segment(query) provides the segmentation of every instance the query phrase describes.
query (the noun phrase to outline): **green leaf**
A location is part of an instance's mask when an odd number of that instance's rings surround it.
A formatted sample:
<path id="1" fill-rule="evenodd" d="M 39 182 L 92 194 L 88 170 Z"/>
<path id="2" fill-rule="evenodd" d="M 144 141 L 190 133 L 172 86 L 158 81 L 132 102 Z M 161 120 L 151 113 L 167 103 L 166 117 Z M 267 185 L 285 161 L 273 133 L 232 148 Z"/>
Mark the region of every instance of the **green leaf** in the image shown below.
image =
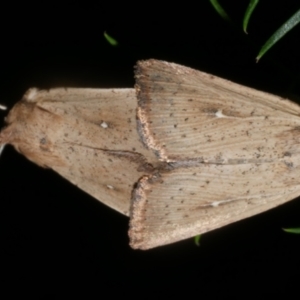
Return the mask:
<path id="1" fill-rule="evenodd" d="M 263 46 L 260 51 L 257 57 L 256 56 L 256 61 L 258 61 L 264 54 L 288 32 L 295 26 L 300 22 L 300 10 L 299 10 L 289 19 L 273 34 Z"/>
<path id="2" fill-rule="evenodd" d="M 200 241 L 201 235 L 198 235 L 194 237 L 194 241 L 197 246 L 200 246 Z"/>
<path id="3" fill-rule="evenodd" d="M 211 3 L 219 15 L 225 20 L 231 22 L 231 19 L 230 18 L 225 11 L 221 6 L 218 1 L 219 0 L 210 0 Z"/>
<path id="4" fill-rule="evenodd" d="M 243 21 L 243 29 L 246 34 L 247 34 L 247 29 L 250 18 L 255 8 L 259 2 L 259 0 L 250 0 L 249 4 L 245 13 Z"/>
<path id="5" fill-rule="evenodd" d="M 289 233 L 300 234 L 300 228 L 283 228 L 284 231 Z"/>
<path id="6" fill-rule="evenodd" d="M 113 46 L 117 46 L 118 45 L 118 41 L 116 40 L 105 32 L 104 31 L 104 36 L 106 40 L 107 40 L 109 44 Z"/>

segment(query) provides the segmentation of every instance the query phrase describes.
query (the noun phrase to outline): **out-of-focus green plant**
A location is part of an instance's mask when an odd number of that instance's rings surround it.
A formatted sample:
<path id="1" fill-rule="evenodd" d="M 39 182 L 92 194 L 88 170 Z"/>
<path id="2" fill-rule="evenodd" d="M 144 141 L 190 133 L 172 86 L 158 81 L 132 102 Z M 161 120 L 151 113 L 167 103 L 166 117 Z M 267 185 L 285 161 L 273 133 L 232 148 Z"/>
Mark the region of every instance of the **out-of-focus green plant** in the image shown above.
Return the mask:
<path id="1" fill-rule="evenodd" d="M 283 228 L 284 231 L 290 233 L 296 234 L 300 234 L 300 228 Z"/>
<path id="2" fill-rule="evenodd" d="M 194 241 L 197 246 L 200 246 L 200 241 L 201 235 L 198 235 L 194 237 Z"/>
<path id="3" fill-rule="evenodd" d="M 243 29 L 245 33 L 247 33 L 247 29 L 250 18 L 254 10 L 259 2 L 259 0 L 252 0 L 250 1 L 245 13 L 243 21 Z"/>
<path id="4" fill-rule="evenodd" d="M 279 27 L 261 48 L 256 58 L 257 61 L 272 47 L 290 31 L 294 27 L 300 22 L 300 10 L 299 10 Z M 249 4 L 246 10 L 243 20 L 243 29 L 247 34 L 247 29 L 251 16 L 260 0 L 250 0 Z M 232 22 L 230 18 L 226 12 L 219 3 L 218 0 L 209 0 L 217 12 L 224 20 Z"/>
<path id="5" fill-rule="evenodd" d="M 231 21 L 231 20 L 227 13 L 226 12 L 219 3 L 218 0 L 210 0 L 211 3 L 215 9 L 218 13 L 224 20 L 232 22 Z"/>
<path id="6" fill-rule="evenodd" d="M 118 46 L 118 44 L 119 44 L 117 40 L 112 37 L 105 32 L 104 33 L 104 37 L 111 46 Z"/>
<path id="7" fill-rule="evenodd" d="M 257 61 L 274 45 L 284 36 L 294 27 L 300 22 L 300 10 L 299 10 L 283 24 L 282 25 L 267 41 L 262 47 L 257 57 L 256 58 Z"/>

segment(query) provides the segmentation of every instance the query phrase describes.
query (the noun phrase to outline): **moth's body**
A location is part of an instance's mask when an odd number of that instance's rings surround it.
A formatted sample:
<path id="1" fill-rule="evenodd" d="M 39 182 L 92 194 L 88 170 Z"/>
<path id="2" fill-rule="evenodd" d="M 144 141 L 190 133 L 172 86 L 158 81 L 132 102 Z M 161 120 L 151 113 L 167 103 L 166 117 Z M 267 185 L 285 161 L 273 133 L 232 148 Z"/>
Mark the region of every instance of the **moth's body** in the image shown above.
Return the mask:
<path id="1" fill-rule="evenodd" d="M 29 90 L 21 101 L 11 111 L 7 118 L 8 127 L 1 132 L 0 139 L 3 143 L 9 143 L 31 160 L 42 166 L 51 168 L 101 201 L 122 213 L 130 216 L 130 238 L 132 247 L 146 249 L 166 244 L 203 233 L 272 208 L 300 195 L 300 159 L 299 155 L 300 131 L 300 106 L 275 96 L 244 87 L 213 76 L 171 63 L 150 60 L 138 63 L 136 73 L 136 89 L 55 89 L 48 91 Z"/>

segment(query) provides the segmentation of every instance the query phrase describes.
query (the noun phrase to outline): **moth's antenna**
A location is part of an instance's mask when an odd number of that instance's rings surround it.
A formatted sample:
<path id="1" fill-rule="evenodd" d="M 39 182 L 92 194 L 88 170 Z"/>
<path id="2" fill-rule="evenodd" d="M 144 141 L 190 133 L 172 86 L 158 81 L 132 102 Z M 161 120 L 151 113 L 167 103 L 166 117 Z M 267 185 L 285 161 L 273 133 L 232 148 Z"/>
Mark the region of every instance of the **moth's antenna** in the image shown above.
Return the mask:
<path id="1" fill-rule="evenodd" d="M 5 146 L 5 144 L 1 144 L 0 147 L 0 157 Z"/>
<path id="2" fill-rule="evenodd" d="M 5 146 L 5 144 L 0 144 L 0 157 L 1 155 L 3 150 Z M 0 110 L 7 110 L 7 107 L 4 105 L 0 104 Z"/>

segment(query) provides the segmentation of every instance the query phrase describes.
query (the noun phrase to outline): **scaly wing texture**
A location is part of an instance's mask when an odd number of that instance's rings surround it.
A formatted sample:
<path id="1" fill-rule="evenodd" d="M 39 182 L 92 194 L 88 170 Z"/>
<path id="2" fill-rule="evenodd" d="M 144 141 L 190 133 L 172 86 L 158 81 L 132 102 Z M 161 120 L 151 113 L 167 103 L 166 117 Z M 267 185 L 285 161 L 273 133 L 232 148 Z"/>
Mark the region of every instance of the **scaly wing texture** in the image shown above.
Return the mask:
<path id="1" fill-rule="evenodd" d="M 288 141 L 282 141 L 282 136 L 278 134 L 300 125 L 300 107 L 292 102 L 269 94 L 257 91 L 205 73 L 171 63 L 154 60 L 138 62 L 136 69 L 136 86 L 139 103 L 138 114 L 140 122 L 139 130 L 145 144 L 155 150 L 159 157 L 164 160 L 172 161 L 196 158 L 204 162 L 230 163 L 234 160 L 270 160 L 280 158 Z"/>
<path id="2" fill-rule="evenodd" d="M 12 109 L 7 118 L 8 127 L 1 132 L 1 142 L 11 144 L 29 159 L 42 166 L 51 168 L 76 185 L 107 205 L 126 215 L 129 214 L 130 199 L 133 187 L 140 177 L 151 170 L 151 158 L 155 164 L 157 160 L 152 152 L 146 149 L 139 139 L 136 128 L 136 98 L 134 89 L 63 89 L 59 88 L 47 91 L 29 90 L 21 101 Z"/>
<path id="3" fill-rule="evenodd" d="M 153 60 L 138 63 L 136 71 L 138 102 L 139 132 L 143 141 L 148 147 L 152 148 L 160 159 L 167 161 L 173 170 L 142 177 L 134 193 L 129 233 L 132 247 L 146 249 L 184 239 L 225 225 L 267 210 L 294 198 L 300 194 L 299 144 L 300 140 L 300 108 L 294 103 L 266 93 L 256 91 L 213 76 L 174 64 Z"/>
<path id="4" fill-rule="evenodd" d="M 129 235 L 131 240 L 131 247 L 136 248 L 147 249 L 185 239 L 223 226 L 268 210 L 296 197 L 300 194 L 299 176 L 300 172 L 300 166 L 291 167 L 283 163 L 227 165 L 203 164 L 197 166 L 176 168 L 168 173 L 161 173 L 156 176 L 145 176 L 140 182 L 134 194 Z"/>

